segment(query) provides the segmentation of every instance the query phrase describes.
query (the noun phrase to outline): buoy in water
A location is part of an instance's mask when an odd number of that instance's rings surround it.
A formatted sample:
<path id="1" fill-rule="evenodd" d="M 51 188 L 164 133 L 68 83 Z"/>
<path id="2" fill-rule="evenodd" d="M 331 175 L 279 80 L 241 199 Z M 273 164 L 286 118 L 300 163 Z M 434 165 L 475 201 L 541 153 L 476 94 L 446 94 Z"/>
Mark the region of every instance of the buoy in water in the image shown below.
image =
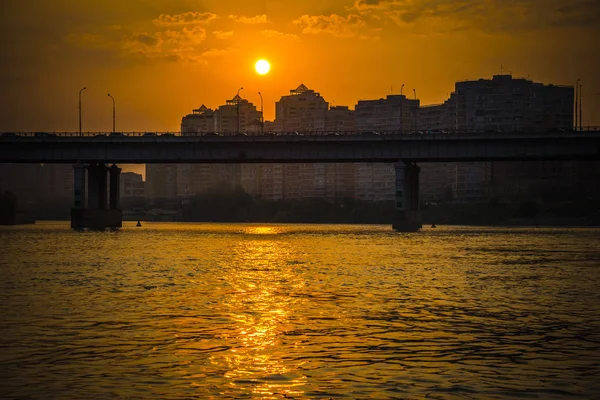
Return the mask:
<path id="1" fill-rule="evenodd" d="M 136 227 L 141 227 L 142 226 L 140 221 L 138 221 L 136 225 Z"/>

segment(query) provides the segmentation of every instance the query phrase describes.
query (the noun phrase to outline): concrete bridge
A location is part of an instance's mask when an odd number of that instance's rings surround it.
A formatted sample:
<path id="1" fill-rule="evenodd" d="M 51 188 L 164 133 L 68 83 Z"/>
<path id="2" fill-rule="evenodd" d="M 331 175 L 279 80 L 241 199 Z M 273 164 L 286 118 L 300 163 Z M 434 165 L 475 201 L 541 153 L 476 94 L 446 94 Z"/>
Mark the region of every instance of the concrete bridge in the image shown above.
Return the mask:
<path id="1" fill-rule="evenodd" d="M 103 133 L 79 135 L 72 133 L 57 134 L 51 133 L 7 133 L 0 135 L 0 163 L 73 163 L 75 169 L 74 202 L 71 225 L 75 228 L 98 228 L 122 226 L 118 200 L 120 170 L 115 164 L 124 163 L 279 163 L 373 162 L 396 163 L 396 201 L 397 215 L 393 225 L 399 231 L 415 231 L 421 227 L 419 204 L 419 162 L 600 159 L 600 131 L 594 130 L 585 132 L 456 133 L 446 134 L 379 134 L 372 132 L 357 134 L 300 135 L 222 136 L 214 134 L 199 136 L 148 133 L 118 134 Z M 107 201 L 107 175 L 110 171 L 110 203 Z M 88 201 L 86 203 L 86 168 Z M 105 164 L 113 164 L 110 170 Z"/>
<path id="2" fill-rule="evenodd" d="M 313 135 L 309 136 L 291 135 L 269 136 L 182 136 L 171 134 L 145 136 L 98 134 L 94 136 L 76 136 L 72 134 L 22 135 L 0 135 L 0 162 L 23 163 L 75 163 L 79 161 L 90 163 L 230 163 L 367 162 L 395 162 L 400 161 L 423 162 L 521 160 L 593 159 L 600 157 L 600 131 L 581 132 L 475 134 L 469 133 L 404 135 L 357 134 L 353 135 Z"/>

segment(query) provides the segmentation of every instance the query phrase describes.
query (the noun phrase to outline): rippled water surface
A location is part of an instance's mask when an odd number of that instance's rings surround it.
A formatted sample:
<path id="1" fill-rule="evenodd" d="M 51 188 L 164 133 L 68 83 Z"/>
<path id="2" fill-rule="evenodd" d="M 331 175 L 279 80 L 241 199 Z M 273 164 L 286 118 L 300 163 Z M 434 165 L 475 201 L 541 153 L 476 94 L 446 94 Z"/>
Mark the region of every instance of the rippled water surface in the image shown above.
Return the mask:
<path id="1" fill-rule="evenodd" d="M 387 226 L 198 224 L 145 223 L 140 229 L 129 223 L 119 232 L 74 232 L 63 222 L 0 228 L 0 397 L 21 399 L 208 398 L 399 398 L 403 399 L 506 398 L 600 398 L 600 229 L 583 229 L 438 227 L 415 234 L 397 234 Z"/>

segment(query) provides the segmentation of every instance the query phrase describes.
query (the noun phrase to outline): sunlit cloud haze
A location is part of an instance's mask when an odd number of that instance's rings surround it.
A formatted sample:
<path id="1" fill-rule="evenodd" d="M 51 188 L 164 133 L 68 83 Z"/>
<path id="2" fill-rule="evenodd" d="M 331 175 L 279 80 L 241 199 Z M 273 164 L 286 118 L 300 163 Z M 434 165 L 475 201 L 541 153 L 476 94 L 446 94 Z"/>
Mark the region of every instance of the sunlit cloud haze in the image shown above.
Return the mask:
<path id="1" fill-rule="evenodd" d="M 51 131 L 76 130 L 78 126 L 78 92 L 84 85 L 87 89 L 83 95 L 83 130 L 111 130 L 112 104 L 107 94 L 115 96 L 118 131 L 178 131 L 182 116 L 203 104 L 215 109 L 243 87 L 240 95 L 260 105 L 259 91 L 263 94 L 266 120 L 274 118 L 274 102 L 301 83 L 321 93 L 330 104 L 354 106 L 359 99 L 381 98 L 405 84 L 404 93 L 412 96 L 414 88 L 423 105 L 442 102 L 454 88 L 455 81 L 488 77 L 502 72 L 543 82 L 572 86 L 580 77 L 583 85 L 583 124 L 599 125 L 600 88 L 598 42 L 600 35 L 600 2 L 596 0 L 330 0 L 275 0 L 253 1 L 191 0 L 88 1 L 70 0 L 5 0 L 1 2 L 0 45 L 2 97 L 0 130 Z M 253 68 L 256 61 L 262 58 L 271 61 L 271 73 L 260 77 Z"/>

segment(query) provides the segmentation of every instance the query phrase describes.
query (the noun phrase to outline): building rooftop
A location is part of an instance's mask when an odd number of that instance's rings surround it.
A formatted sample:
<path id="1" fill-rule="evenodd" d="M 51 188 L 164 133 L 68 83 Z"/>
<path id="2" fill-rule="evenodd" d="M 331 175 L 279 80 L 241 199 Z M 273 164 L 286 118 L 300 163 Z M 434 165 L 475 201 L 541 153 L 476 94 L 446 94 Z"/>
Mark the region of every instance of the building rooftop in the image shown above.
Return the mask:
<path id="1" fill-rule="evenodd" d="M 295 89 L 290 90 L 290 95 L 292 95 L 313 94 L 320 97 L 320 93 L 318 93 L 304 85 L 305 84 L 301 84 Z"/>

